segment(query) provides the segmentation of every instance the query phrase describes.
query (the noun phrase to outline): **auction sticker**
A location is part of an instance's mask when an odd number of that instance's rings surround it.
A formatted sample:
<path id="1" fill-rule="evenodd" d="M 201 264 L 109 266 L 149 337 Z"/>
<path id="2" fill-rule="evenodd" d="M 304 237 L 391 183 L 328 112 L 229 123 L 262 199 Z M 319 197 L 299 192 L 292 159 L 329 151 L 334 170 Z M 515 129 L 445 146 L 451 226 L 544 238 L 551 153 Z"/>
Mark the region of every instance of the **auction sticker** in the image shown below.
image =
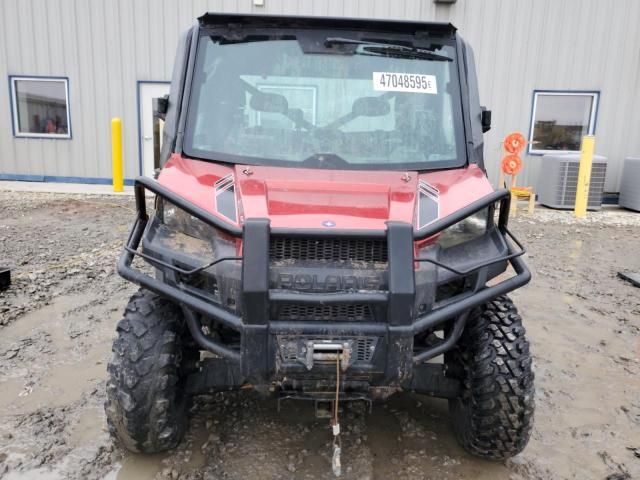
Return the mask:
<path id="1" fill-rule="evenodd" d="M 437 94 L 436 76 L 432 75 L 383 72 L 373 72 L 373 82 L 374 90 L 379 91 L 388 91 L 409 92 Z"/>

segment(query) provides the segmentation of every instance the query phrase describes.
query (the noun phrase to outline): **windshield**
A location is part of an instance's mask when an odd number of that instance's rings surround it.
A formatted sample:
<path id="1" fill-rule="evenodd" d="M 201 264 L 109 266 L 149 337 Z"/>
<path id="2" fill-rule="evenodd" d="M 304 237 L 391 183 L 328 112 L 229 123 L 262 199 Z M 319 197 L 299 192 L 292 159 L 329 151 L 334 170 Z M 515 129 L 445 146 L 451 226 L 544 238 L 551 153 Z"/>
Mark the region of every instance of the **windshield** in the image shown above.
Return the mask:
<path id="1" fill-rule="evenodd" d="M 320 168 L 369 169 L 408 169 L 421 170 L 462 166 L 466 161 L 462 122 L 462 112 L 454 46 L 440 40 L 426 48 L 416 48 L 411 45 L 355 40 L 362 35 L 342 33 L 340 37 L 323 37 L 322 41 L 304 39 L 305 32 L 287 35 L 248 37 L 240 42 L 234 42 L 209 34 L 200 37 L 185 130 L 184 152 L 189 156 L 233 163 Z"/>

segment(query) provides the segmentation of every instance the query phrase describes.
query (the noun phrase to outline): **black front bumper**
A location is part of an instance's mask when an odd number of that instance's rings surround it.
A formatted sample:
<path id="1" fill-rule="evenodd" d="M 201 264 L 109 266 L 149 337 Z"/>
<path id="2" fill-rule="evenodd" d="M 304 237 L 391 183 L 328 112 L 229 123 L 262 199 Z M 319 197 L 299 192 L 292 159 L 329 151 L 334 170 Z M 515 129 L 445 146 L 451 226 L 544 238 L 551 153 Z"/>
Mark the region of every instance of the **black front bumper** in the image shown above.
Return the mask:
<path id="1" fill-rule="evenodd" d="M 451 349 L 462 334 L 468 313 L 471 309 L 528 283 L 531 275 L 521 257 L 525 251 L 506 228 L 510 197 L 507 189 L 494 192 L 453 214 L 415 232 L 411 224 L 388 221 L 386 231 L 291 230 L 271 229 L 268 219 L 246 219 L 243 229 L 227 224 L 208 212 L 186 201 L 155 181 L 141 176 L 135 183 L 137 217 L 118 264 L 118 272 L 125 278 L 174 301 L 183 307 L 190 332 L 200 347 L 214 353 L 235 365 L 242 380 L 258 385 L 271 384 L 277 368 L 278 345 L 276 339 L 284 336 L 338 338 L 381 338 L 375 361 L 365 365 L 353 365 L 346 373 L 353 378 L 367 378 L 371 384 L 381 386 L 402 386 L 411 381 L 414 364 L 420 364 Z M 383 291 L 348 291 L 324 293 L 308 293 L 270 289 L 270 275 L 269 242 L 272 235 L 372 237 L 386 238 L 388 247 L 387 289 Z M 145 201 L 145 190 L 149 190 L 203 221 L 232 235 L 243 238 L 243 256 L 214 259 L 210 263 L 188 271 L 169 260 L 162 259 L 137 251 L 149 221 Z M 414 258 L 414 241 L 428 238 L 467 217 L 500 201 L 499 221 L 492 234 L 498 236 L 504 247 L 504 253 L 479 262 L 475 259 L 463 269 L 458 265 L 454 267 L 432 257 Z M 242 314 L 238 315 L 214 302 L 193 294 L 178 284 L 160 280 L 131 267 L 137 254 L 159 269 L 188 276 L 205 270 L 215 264 L 229 260 L 242 262 L 241 279 Z M 366 302 L 387 310 L 387 322 L 363 322 L 285 321 L 269 319 L 270 305 L 288 301 L 327 305 L 345 305 Z M 428 311 L 416 313 L 415 304 L 416 293 L 415 266 L 425 262 L 456 277 L 478 273 L 472 290 Z M 199 315 L 213 319 L 216 323 L 240 333 L 240 348 L 225 344 L 204 334 Z M 424 332 L 446 325 L 446 334 L 441 341 L 420 349 L 414 348 L 414 338 Z M 487 287 L 487 271 L 496 266 L 502 272 L 509 262 L 517 275 Z M 286 373 L 291 376 L 308 374 L 304 365 L 288 365 Z M 516 243 L 517 249 L 507 240 L 508 236 Z"/>

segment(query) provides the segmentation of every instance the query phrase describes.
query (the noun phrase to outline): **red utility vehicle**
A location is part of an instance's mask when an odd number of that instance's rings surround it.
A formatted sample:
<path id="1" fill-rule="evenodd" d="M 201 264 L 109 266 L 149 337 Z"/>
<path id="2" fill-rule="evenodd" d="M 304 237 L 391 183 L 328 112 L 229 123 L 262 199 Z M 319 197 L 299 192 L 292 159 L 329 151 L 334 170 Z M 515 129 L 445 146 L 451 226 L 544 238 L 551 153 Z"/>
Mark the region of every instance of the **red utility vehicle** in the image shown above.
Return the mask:
<path id="1" fill-rule="evenodd" d="M 486 177 L 483 161 L 483 133 L 490 128 L 490 112 L 480 106 L 472 50 L 450 24 L 323 18 L 206 14 L 180 39 L 170 94 L 155 103 L 156 115 L 165 120 L 162 167 L 155 179 L 140 177 L 135 181 L 137 217 L 118 266 L 119 274 L 142 287 L 131 299 L 118 329 L 109 370 L 106 411 L 110 429 L 132 451 L 155 452 L 175 447 L 185 431 L 188 402 L 193 395 L 249 387 L 285 399 L 305 399 L 332 408 L 333 422 L 337 424 L 338 402 L 383 400 L 393 394 L 412 391 L 448 399 L 455 433 L 469 453 L 500 460 L 523 450 L 531 433 L 534 406 L 531 358 L 520 316 L 506 293 L 527 284 L 531 276 L 522 259 L 523 248 L 507 229 L 510 196 L 506 190 L 494 191 Z M 147 212 L 146 190 L 156 194 L 154 212 Z M 134 267 L 138 257 L 153 268 Z"/>

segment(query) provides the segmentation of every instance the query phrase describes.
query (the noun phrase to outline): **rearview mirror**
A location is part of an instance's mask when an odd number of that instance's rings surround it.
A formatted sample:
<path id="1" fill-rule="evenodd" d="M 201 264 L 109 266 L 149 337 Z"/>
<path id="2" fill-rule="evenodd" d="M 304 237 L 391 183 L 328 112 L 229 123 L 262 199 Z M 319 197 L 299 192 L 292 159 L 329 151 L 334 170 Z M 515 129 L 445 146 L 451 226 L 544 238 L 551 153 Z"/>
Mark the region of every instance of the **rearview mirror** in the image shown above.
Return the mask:
<path id="1" fill-rule="evenodd" d="M 257 91 L 252 93 L 250 101 L 250 108 L 257 111 L 267 113 L 277 113 L 286 115 L 289 109 L 287 99 L 283 95 L 272 93 L 268 93 Z"/>
<path id="2" fill-rule="evenodd" d="M 169 96 L 168 94 L 161 97 L 153 98 L 152 103 L 153 113 L 154 117 L 165 121 L 166 114 L 168 110 L 168 104 Z"/>
<path id="3" fill-rule="evenodd" d="M 371 117 L 384 116 L 390 113 L 390 107 L 389 102 L 378 97 L 372 97 L 362 97 L 355 100 L 352 109 L 352 114 L 357 117 L 363 116 L 366 117 Z"/>
<path id="4" fill-rule="evenodd" d="M 486 107 L 481 107 L 481 118 L 482 132 L 485 133 L 491 129 L 491 120 L 492 114 L 491 110 L 487 110 Z"/>

